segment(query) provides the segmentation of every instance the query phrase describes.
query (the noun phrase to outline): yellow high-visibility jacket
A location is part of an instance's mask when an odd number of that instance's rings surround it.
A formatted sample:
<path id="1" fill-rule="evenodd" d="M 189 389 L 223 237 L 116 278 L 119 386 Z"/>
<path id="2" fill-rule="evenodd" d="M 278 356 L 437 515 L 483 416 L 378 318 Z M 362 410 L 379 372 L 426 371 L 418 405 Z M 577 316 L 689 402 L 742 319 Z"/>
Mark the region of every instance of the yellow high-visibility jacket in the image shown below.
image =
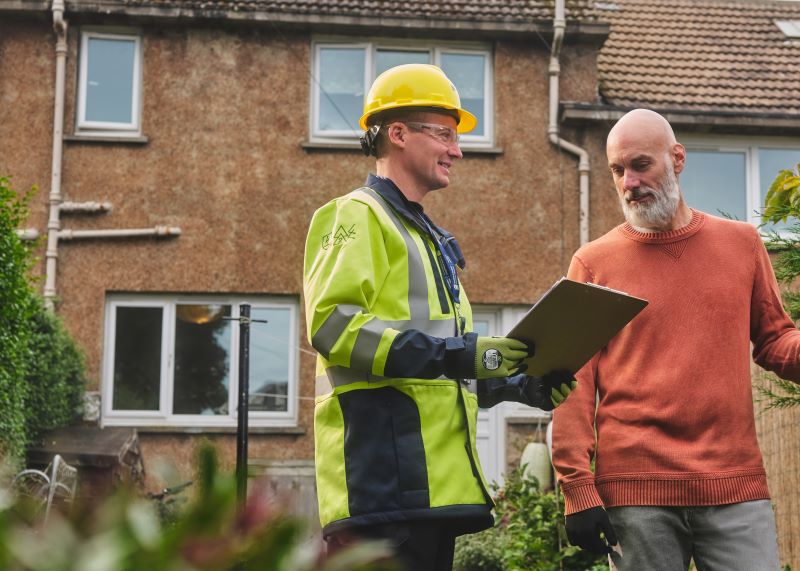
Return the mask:
<path id="1" fill-rule="evenodd" d="M 476 446 L 477 397 L 463 381 L 446 376 L 449 371 L 473 371 L 475 338 L 470 305 L 462 288 L 458 304 L 445 288 L 436 245 L 415 220 L 414 204 L 408 202 L 390 180 L 370 176 L 366 186 L 330 202 L 315 212 L 307 237 L 304 266 L 304 290 L 308 336 L 317 353 L 317 395 L 315 407 L 315 447 L 318 502 L 324 536 L 350 526 L 425 519 L 448 520 L 456 534 L 477 531 L 492 526 L 492 503 L 480 468 Z"/>

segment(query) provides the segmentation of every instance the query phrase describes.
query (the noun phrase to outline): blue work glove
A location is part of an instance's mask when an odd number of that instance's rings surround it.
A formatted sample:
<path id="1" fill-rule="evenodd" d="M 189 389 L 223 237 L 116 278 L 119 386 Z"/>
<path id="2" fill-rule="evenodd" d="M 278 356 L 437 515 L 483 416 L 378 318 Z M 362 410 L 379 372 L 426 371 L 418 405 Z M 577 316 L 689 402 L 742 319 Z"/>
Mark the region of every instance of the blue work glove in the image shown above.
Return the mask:
<path id="1" fill-rule="evenodd" d="M 522 360 L 533 355 L 533 347 L 528 343 L 506 337 L 482 337 L 478 336 L 476 341 L 475 360 L 475 379 L 481 379 L 505 377 L 520 373 L 527 369 L 527 365 L 522 365 Z"/>
<path id="2" fill-rule="evenodd" d="M 566 516 L 566 530 L 568 539 L 571 544 L 596 554 L 607 554 L 612 552 L 611 546 L 617 545 L 616 534 L 606 512 L 603 507 L 594 507 Z"/>
<path id="3" fill-rule="evenodd" d="M 570 372 L 565 370 L 559 370 L 548 373 L 542 377 L 530 376 L 526 376 L 525 383 L 523 391 L 528 400 L 529 405 L 546 411 L 550 411 L 561 404 L 578 384 Z"/>

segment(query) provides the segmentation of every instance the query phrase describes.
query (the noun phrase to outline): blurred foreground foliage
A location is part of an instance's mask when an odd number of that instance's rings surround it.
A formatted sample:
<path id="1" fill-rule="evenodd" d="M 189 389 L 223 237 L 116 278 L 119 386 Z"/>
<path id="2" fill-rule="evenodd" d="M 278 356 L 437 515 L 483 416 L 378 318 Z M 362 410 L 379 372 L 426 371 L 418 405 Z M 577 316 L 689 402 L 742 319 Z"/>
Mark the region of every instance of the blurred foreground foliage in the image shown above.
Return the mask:
<path id="1" fill-rule="evenodd" d="M 2 491 L 0 497 L 0 571 L 222 571 L 233 570 L 268 571 L 388 571 L 397 569 L 389 558 L 388 546 L 378 543 L 362 543 L 326 559 L 322 555 L 319 540 L 312 537 L 307 523 L 287 513 L 283 508 L 280 498 L 272 497 L 265 483 L 251 482 L 251 491 L 245 505 L 238 507 L 235 476 L 219 470 L 216 454 L 212 448 L 204 447 L 199 454 L 196 492 L 168 522 L 162 522 L 156 502 L 143 498 L 130 489 L 121 489 L 109 497 L 92 504 L 78 502 L 69 509 L 53 513 L 46 523 L 32 517 L 29 508 L 9 490 Z"/>

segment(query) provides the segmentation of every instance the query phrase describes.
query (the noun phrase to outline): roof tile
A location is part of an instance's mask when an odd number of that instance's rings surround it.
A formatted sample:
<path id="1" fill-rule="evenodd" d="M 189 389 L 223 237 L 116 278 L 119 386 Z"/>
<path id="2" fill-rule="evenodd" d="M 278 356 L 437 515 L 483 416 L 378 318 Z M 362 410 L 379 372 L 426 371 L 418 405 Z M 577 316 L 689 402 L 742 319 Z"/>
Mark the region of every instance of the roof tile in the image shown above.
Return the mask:
<path id="1" fill-rule="evenodd" d="M 611 32 L 598 57 L 598 70 L 601 96 L 610 104 L 620 106 L 647 106 L 665 109 L 746 111 L 760 113 L 800 115 L 800 42 L 788 40 L 775 24 L 775 20 L 800 20 L 800 2 L 717 0 L 661 0 L 657 3 L 647 0 L 615 0 L 613 10 L 600 10 L 600 18 L 611 23 Z"/>

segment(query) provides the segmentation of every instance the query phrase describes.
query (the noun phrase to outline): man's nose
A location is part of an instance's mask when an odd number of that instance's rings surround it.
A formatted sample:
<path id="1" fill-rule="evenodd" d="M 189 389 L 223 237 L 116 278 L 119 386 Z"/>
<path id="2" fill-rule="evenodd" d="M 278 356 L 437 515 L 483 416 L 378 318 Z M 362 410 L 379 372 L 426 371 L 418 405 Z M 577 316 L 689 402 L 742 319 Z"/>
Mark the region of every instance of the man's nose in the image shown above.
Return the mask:
<path id="1" fill-rule="evenodd" d="M 457 142 L 449 147 L 448 151 L 448 155 L 453 158 L 457 158 L 459 159 L 463 158 L 463 154 Z"/>
<path id="2" fill-rule="evenodd" d="M 623 188 L 626 190 L 637 189 L 640 185 L 640 181 L 638 177 L 635 173 L 631 173 L 626 171 L 624 176 L 623 183 Z"/>

